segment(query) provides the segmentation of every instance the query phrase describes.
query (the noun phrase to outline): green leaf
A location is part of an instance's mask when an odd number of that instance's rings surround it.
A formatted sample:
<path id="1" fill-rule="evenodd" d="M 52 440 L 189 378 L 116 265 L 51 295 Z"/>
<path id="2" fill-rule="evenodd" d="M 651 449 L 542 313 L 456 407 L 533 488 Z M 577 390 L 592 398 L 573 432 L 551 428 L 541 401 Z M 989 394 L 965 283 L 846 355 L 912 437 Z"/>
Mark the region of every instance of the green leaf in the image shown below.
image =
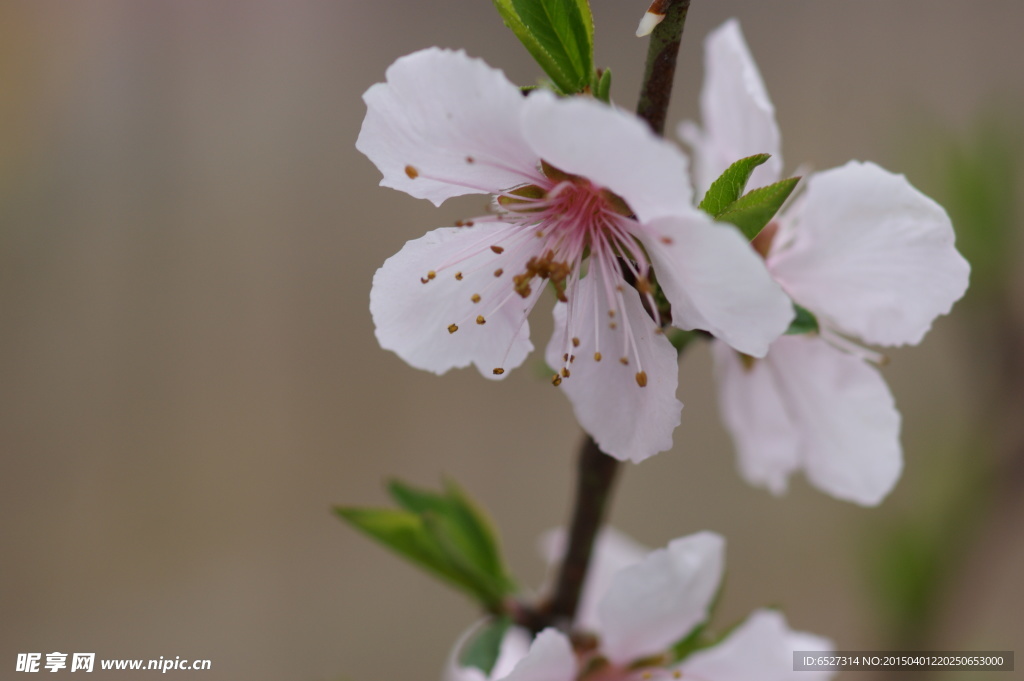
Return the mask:
<path id="1" fill-rule="evenodd" d="M 735 201 L 716 217 L 717 220 L 731 223 L 739 227 L 747 239 L 753 240 L 773 217 L 792 192 L 800 178 L 792 177 L 751 191 Z"/>
<path id="2" fill-rule="evenodd" d="M 460 657 L 459 662 L 462 667 L 475 667 L 489 676 L 497 661 L 504 636 L 511 625 L 511 620 L 505 616 L 488 622 L 484 627 L 474 634 L 465 646 Z"/>
<path id="3" fill-rule="evenodd" d="M 700 204 L 699 208 L 716 218 L 741 196 L 750 177 L 756 167 L 764 163 L 770 158 L 770 154 L 758 154 L 738 160 L 734 163 L 717 179 L 710 186 Z"/>
<path id="4" fill-rule="evenodd" d="M 387 487 L 401 510 L 377 509 L 337 508 L 339 516 L 393 550 L 471 594 L 486 607 L 494 609 L 503 597 L 515 590 L 515 584 L 509 575 L 501 556 L 495 529 L 484 512 L 453 482 L 447 482 L 442 493 L 417 488 L 398 481 L 392 481 Z"/>
<path id="5" fill-rule="evenodd" d="M 596 87 L 594 88 L 595 96 L 597 99 L 606 103 L 610 103 L 610 91 L 612 75 L 610 69 L 605 68 L 601 73 L 597 80 Z"/>
<path id="6" fill-rule="evenodd" d="M 590 85 L 594 75 L 593 58 L 593 21 L 588 2 L 584 0 L 493 0 L 506 25 L 511 29 L 558 88 L 565 94 L 574 94 L 582 91 Z"/>
<path id="7" fill-rule="evenodd" d="M 341 518 L 387 547 L 461 589 L 475 595 L 473 586 L 455 567 L 439 548 L 430 536 L 421 517 L 411 512 L 392 509 L 375 509 L 336 507 L 334 512 Z"/>
<path id="8" fill-rule="evenodd" d="M 481 509 L 453 481 L 446 481 L 444 495 L 418 489 L 396 480 L 388 484 L 389 492 L 399 505 L 421 516 L 426 524 L 427 530 L 435 535 L 438 543 L 446 545 L 450 559 L 465 566 L 467 570 L 479 573 L 489 581 L 498 584 L 509 582 L 500 554 L 495 531 L 492 524 Z"/>
<path id="9" fill-rule="evenodd" d="M 815 315 L 805 308 L 799 305 L 794 303 L 794 307 L 796 314 L 794 319 L 785 333 L 788 335 L 797 335 L 809 333 L 814 333 L 819 331 L 819 325 Z"/>

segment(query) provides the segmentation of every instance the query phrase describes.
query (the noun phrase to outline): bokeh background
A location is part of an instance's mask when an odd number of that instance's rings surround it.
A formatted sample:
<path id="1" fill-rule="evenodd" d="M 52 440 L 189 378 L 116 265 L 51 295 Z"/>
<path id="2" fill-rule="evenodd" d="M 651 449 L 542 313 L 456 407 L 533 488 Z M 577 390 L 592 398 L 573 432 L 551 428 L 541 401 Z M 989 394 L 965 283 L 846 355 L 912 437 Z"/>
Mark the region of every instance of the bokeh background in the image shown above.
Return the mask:
<path id="1" fill-rule="evenodd" d="M 477 616 L 470 602 L 395 558 L 330 515 L 332 504 L 385 504 L 382 482 L 393 474 L 425 486 L 453 476 L 491 510 L 513 567 L 525 586 L 542 580 L 535 538 L 567 517 L 578 432 L 567 402 L 527 365 L 497 384 L 466 370 L 439 377 L 413 370 L 376 345 L 367 305 L 372 274 L 404 241 L 482 210 L 480 197 L 453 201 L 439 209 L 377 185 L 380 174 L 353 146 L 365 111 L 360 96 L 397 56 L 431 45 L 463 48 L 528 85 L 540 74 L 486 0 L 77 2 L 7 0 L 0 5 L 0 669 L 9 678 L 18 652 L 94 652 L 105 658 L 209 658 L 205 679 L 304 680 L 436 679 L 453 639 Z M 729 581 L 718 623 L 724 626 L 764 603 L 784 606 L 792 626 L 831 636 L 842 649 L 890 649 L 907 642 L 944 650 L 1024 649 L 1024 560 L 1020 416 L 1024 253 L 1019 226 L 1024 8 L 1017 0 L 824 2 L 820 0 L 693 0 L 669 121 L 696 116 L 703 35 L 730 16 L 739 17 L 777 108 L 787 166 L 827 167 L 867 158 L 901 173 L 951 208 L 979 284 L 917 348 L 892 352 L 886 374 L 905 419 L 906 475 L 881 509 L 867 510 L 830 499 L 797 479 L 784 499 L 746 487 L 716 413 L 706 348 L 689 351 L 680 371 L 684 418 L 674 450 L 624 470 L 612 523 L 653 547 L 696 529 L 716 530 L 728 538 Z M 644 0 L 594 0 L 598 62 L 614 71 L 613 99 L 627 108 L 634 104 L 647 43 L 632 37 Z M 546 303 L 534 315 L 535 338 L 545 343 L 550 322 Z"/>

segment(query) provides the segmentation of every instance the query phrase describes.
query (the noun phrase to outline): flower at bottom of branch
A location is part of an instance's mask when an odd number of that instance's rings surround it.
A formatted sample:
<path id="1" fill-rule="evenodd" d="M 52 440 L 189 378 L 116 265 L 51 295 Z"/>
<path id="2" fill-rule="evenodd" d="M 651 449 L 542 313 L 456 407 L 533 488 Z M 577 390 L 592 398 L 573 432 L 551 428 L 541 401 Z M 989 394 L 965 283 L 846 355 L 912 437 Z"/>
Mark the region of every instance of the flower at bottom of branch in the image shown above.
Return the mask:
<path id="1" fill-rule="evenodd" d="M 604 452 L 621 460 L 638 461 L 670 448 L 682 405 L 675 397 L 678 375 L 676 353 L 662 332 L 663 324 L 708 331 L 743 353 L 761 357 L 794 317 L 790 302 L 736 227 L 715 222 L 692 205 L 686 159 L 675 145 L 658 137 L 636 116 L 586 97 L 557 98 L 545 90 L 525 96 L 500 72 L 465 54 L 432 48 L 400 58 L 387 70 L 387 81 L 373 86 L 363 95 L 368 109 L 356 146 L 383 172 L 382 184 L 439 204 L 451 197 L 468 194 L 491 195 L 491 214 L 438 229 L 408 243 L 375 273 L 369 301 L 379 343 L 415 367 L 438 373 L 473 364 L 488 378 L 503 379 L 531 350 L 527 317 L 546 287 L 554 292 L 556 331 L 547 349 L 547 361 L 556 370 L 552 382 L 568 394 L 580 423 Z M 659 288 L 671 304 L 672 320 L 663 319 L 655 295 Z"/>
<path id="2" fill-rule="evenodd" d="M 526 651 L 523 647 L 524 630 L 511 629 L 503 645 L 502 658 L 489 677 L 476 670 L 450 664 L 445 681 L 647 681 L 685 679 L 696 681 L 824 681 L 832 676 L 827 672 L 793 672 L 792 651 L 832 651 L 831 641 L 809 634 L 790 630 L 780 612 L 759 609 L 721 640 L 678 659 L 674 647 L 706 622 L 723 573 L 724 539 L 708 531 L 673 540 L 667 546 L 640 557 L 637 545 L 605 532 L 596 546 L 593 571 L 584 588 L 580 612 L 592 612 L 593 621 L 585 626 L 579 617 L 574 638 L 552 628 L 539 633 Z M 618 569 L 604 569 L 600 563 L 609 560 L 619 564 Z"/>

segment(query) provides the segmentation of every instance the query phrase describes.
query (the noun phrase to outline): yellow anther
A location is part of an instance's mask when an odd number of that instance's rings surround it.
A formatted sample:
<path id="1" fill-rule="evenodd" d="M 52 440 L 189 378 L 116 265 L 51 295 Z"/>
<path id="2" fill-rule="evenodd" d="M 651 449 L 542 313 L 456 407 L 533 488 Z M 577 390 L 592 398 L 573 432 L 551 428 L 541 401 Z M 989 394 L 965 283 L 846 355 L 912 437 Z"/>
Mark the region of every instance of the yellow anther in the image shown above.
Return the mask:
<path id="1" fill-rule="evenodd" d="M 418 177 L 419 173 L 417 169 L 411 165 L 406 165 L 404 170 L 407 176 L 411 179 L 415 179 Z"/>
<path id="2" fill-rule="evenodd" d="M 494 368 L 493 370 L 493 374 L 496 375 L 501 375 L 504 373 L 504 369 L 499 367 L 500 368 Z"/>
<path id="3" fill-rule="evenodd" d="M 640 371 L 635 376 L 637 384 L 641 387 L 646 387 L 648 379 L 647 380 L 647 375 L 645 371 Z"/>
<path id="4" fill-rule="evenodd" d="M 499 268 L 494 271 L 494 276 L 496 277 L 500 277 L 503 273 L 503 269 Z"/>
<path id="5" fill-rule="evenodd" d="M 616 311 L 613 309 L 609 309 L 608 312 L 608 316 L 612 318 L 614 318 L 616 315 Z"/>
<path id="6" fill-rule="evenodd" d="M 482 315 L 478 315 L 476 319 L 476 323 L 480 325 L 487 323 L 485 319 Z"/>
<path id="7" fill-rule="evenodd" d="M 463 276 L 462 272 L 457 272 L 455 275 L 455 279 L 459 281 L 463 280 Z"/>
<path id="8" fill-rule="evenodd" d="M 475 303 L 479 303 L 481 299 L 480 295 L 476 293 L 474 293 L 471 297 L 472 302 Z"/>
<path id="9" fill-rule="evenodd" d="M 504 252 L 504 248 L 500 246 L 496 245 L 492 245 L 490 248 L 494 253 L 499 254 L 503 253 Z"/>
<path id="10" fill-rule="evenodd" d="M 450 334 L 455 333 L 458 329 L 459 328 L 456 324 L 452 323 L 447 328 Z"/>
<path id="11" fill-rule="evenodd" d="M 680 670 L 676 670 L 674 671 L 673 672 L 673 678 L 678 679 L 682 678 L 682 673 Z"/>
<path id="12" fill-rule="evenodd" d="M 594 355 L 594 360 L 597 361 L 601 361 L 603 355 L 599 352 L 595 352 Z"/>
<path id="13" fill-rule="evenodd" d="M 580 339 L 578 337 L 574 337 L 573 339 L 572 337 L 572 345 L 575 347 L 579 347 L 580 343 Z"/>
<path id="14" fill-rule="evenodd" d="M 427 279 L 432 280 L 436 278 L 436 272 L 432 270 L 427 273 Z"/>
<path id="15" fill-rule="evenodd" d="M 618 328 L 616 327 L 618 326 L 616 322 L 610 322 L 609 324 L 609 328 L 613 330 Z"/>
<path id="16" fill-rule="evenodd" d="M 552 384 L 556 387 L 560 385 L 562 381 L 562 377 L 556 373 L 553 377 L 552 380 Z"/>
<path id="17" fill-rule="evenodd" d="M 619 362 L 623 365 L 628 365 L 629 361 L 627 357 L 620 357 Z"/>
<path id="18" fill-rule="evenodd" d="M 563 367 L 560 372 L 562 377 L 567 378 L 570 376 L 570 372 L 567 368 Z"/>

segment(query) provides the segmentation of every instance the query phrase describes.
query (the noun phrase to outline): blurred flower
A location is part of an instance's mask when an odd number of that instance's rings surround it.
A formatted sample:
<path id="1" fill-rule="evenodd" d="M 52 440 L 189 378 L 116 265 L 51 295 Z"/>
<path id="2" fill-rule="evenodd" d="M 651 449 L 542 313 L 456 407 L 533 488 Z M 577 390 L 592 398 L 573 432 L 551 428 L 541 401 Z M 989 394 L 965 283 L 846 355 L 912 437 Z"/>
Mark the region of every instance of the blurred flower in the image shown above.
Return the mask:
<path id="1" fill-rule="evenodd" d="M 382 184 L 439 204 L 451 196 L 493 194 L 493 214 L 429 232 L 386 261 L 374 277 L 370 303 L 379 342 L 413 366 L 438 373 L 473 363 L 486 377 L 500 377 L 523 362 L 531 348 L 527 316 L 547 284 L 559 300 L 555 309 L 556 332 L 547 349 L 547 360 L 557 371 L 552 382 L 565 388 L 581 424 L 607 454 L 636 462 L 670 447 L 682 404 L 676 400 L 677 368 L 675 351 L 662 333 L 654 280 L 671 303 L 674 326 L 707 330 L 741 352 L 760 357 L 793 317 L 790 302 L 736 228 L 716 223 L 692 206 L 685 156 L 634 116 L 584 97 L 560 99 L 543 90 L 526 97 L 501 72 L 461 53 L 432 48 L 399 59 L 387 70 L 387 82 L 373 85 L 364 96 L 368 109 L 356 146 L 383 172 Z"/>
<path id="2" fill-rule="evenodd" d="M 832 644 L 824 638 L 790 630 L 781 614 L 766 610 L 757 611 L 719 643 L 695 652 L 676 663 L 670 649 L 706 620 L 723 572 L 724 540 L 714 533 L 704 532 L 671 541 L 667 547 L 643 554 L 633 541 L 606 529 L 599 540 L 594 558 L 595 570 L 584 591 L 576 629 L 597 635 L 593 645 L 575 648 L 567 635 L 553 629 L 542 631 L 506 674 L 495 672 L 489 677 L 471 675 L 480 671 L 451 666 L 445 681 L 468 681 L 485 678 L 512 681 L 637 681 L 649 679 L 691 678 L 706 681 L 736 681 L 748 679 L 823 681 L 830 673 L 792 672 L 793 650 L 831 651 Z M 557 538 L 547 542 L 549 551 L 559 548 Z M 610 569 L 606 562 L 619 563 L 618 569 Z M 593 621 L 583 622 L 589 609 Z M 511 659 L 501 660 L 506 669 Z M 515 646 L 522 651 L 521 637 Z"/>
<path id="3" fill-rule="evenodd" d="M 847 339 L 885 346 L 919 343 L 937 316 L 947 313 L 966 290 L 970 267 L 955 249 L 952 225 L 944 209 L 910 185 L 905 178 L 870 163 L 852 163 L 808 178 L 804 192 L 755 239 L 755 245 L 765 256 L 769 271 L 794 301 L 816 315 L 821 332 L 779 337 L 763 360 L 752 361 L 717 343 L 714 351 L 723 418 L 737 445 L 741 471 L 749 482 L 783 493 L 790 473 L 802 467 L 813 485 L 836 497 L 866 505 L 878 504 L 890 491 L 901 473 L 900 418 L 888 388 L 874 365 L 880 357 Z M 710 34 L 706 44 L 706 78 L 701 100 L 706 130 L 685 123 L 679 132 L 694 149 L 697 187 L 706 187 L 731 161 L 757 153 L 771 153 L 773 159 L 756 170 L 751 183 L 762 186 L 780 179 L 779 134 L 770 100 L 735 19 Z"/>

